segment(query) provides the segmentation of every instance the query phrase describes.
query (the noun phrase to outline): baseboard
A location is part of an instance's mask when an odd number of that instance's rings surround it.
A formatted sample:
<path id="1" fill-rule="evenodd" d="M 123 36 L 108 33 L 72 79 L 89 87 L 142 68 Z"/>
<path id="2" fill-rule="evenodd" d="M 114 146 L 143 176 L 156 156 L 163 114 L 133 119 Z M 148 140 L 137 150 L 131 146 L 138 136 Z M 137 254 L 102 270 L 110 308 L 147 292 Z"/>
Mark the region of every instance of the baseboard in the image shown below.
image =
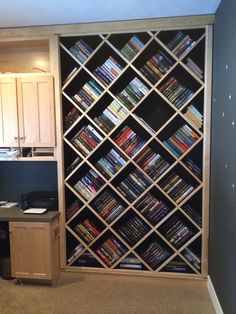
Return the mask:
<path id="1" fill-rule="evenodd" d="M 208 278 L 207 285 L 210 296 L 214 307 L 216 312 L 216 314 L 224 314 L 219 301 L 216 293 L 212 282 L 210 277 L 208 275 Z"/>

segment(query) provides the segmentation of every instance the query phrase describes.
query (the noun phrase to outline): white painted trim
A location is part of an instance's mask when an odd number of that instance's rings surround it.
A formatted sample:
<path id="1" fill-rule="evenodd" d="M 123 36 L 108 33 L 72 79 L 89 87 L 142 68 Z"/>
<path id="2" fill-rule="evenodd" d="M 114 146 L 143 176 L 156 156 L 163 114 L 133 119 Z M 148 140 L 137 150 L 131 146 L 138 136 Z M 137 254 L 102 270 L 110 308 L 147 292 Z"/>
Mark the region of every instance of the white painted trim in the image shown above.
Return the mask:
<path id="1" fill-rule="evenodd" d="M 216 293 L 212 282 L 210 276 L 208 276 L 207 285 L 208 290 L 214 307 L 216 312 L 216 314 L 224 314 L 219 301 Z"/>

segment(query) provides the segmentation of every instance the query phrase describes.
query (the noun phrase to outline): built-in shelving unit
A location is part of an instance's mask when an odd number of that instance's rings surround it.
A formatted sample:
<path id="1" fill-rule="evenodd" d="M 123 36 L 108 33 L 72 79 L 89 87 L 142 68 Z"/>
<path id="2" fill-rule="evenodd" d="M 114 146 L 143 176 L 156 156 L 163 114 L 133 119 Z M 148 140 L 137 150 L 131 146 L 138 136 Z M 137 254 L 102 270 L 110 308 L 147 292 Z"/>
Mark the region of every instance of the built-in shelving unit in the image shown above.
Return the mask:
<path id="1" fill-rule="evenodd" d="M 206 274 L 207 264 L 207 196 L 209 191 L 207 178 L 208 168 L 206 143 L 209 137 L 207 106 L 207 64 L 205 60 L 208 46 L 207 27 L 195 29 L 158 30 L 118 33 L 65 36 L 60 37 L 61 90 L 63 121 L 64 199 L 65 240 L 66 256 L 65 267 L 74 270 L 100 270 L 114 272 L 127 272 L 174 275 L 173 274 L 201 277 Z"/>

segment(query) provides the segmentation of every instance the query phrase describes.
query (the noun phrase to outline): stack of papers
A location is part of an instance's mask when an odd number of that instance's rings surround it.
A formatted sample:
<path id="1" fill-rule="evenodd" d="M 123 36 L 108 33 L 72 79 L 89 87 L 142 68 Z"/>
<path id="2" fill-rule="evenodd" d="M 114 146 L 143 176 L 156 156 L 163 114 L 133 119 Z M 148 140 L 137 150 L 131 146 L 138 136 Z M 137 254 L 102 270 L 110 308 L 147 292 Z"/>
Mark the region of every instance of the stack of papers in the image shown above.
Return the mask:
<path id="1" fill-rule="evenodd" d="M 28 209 L 23 211 L 23 213 L 28 214 L 42 214 L 46 212 L 48 210 L 45 208 L 30 208 Z"/>

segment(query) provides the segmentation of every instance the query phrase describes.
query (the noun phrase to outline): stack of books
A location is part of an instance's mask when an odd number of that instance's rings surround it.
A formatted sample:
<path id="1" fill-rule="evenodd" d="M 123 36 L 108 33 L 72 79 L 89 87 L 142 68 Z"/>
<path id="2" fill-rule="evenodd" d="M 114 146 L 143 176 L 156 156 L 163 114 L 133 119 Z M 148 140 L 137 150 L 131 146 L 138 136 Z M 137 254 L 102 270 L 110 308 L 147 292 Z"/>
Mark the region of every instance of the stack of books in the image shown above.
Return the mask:
<path id="1" fill-rule="evenodd" d="M 124 106 L 126 106 L 129 110 L 133 108 L 148 92 L 149 91 L 147 87 L 136 77 L 125 87 L 125 88 L 123 91 L 119 92 L 116 96 Z"/>
<path id="2" fill-rule="evenodd" d="M 193 252 L 193 251 L 188 248 L 186 248 L 183 252 L 183 256 L 198 270 L 202 269 L 201 268 L 201 261 L 199 256 L 194 253 Z"/>
<path id="3" fill-rule="evenodd" d="M 158 52 L 143 65 L 140 70 L 143 74 L 151 83 L 155 84 L 168 70 L 172 67 L 173 63 L 165 53 L 160 50 Z"/>
<path id="4" fill-rule="evenodd" d="M 112 148 L 108 153 L 107 155 L 99 159 L 95 166 L 107 179 L 109 179 L 119 170 L 125 165 L 127 160 L 123 158 L 120 154 L 116 149 Z"/>
<path id="5" fill-rule="evenodd" d="M 134 216 L 129 218 L 123 223 L 123 224 L 118 227 L 117 232 L 124 238 L 127 243 L 131 246 L 135 245 L 149 230 L 149 228 L 138 216 Z"/>
<path id="6" fill-rule="evenodd" d="M 76 94 L 72 96 L 73 99 L 83 111 L 87 110 L 96 99 L 100 96 L 103 91 L 103 90 L 96 81 L 95 81 L 91 79 L 83 85 L 83 86 Z"/>
<path id="7" fill-rule="evenodd" d="M 151 181 L 143 175 L 143 173 L 137 169 L 136 169 L 130 173 L 125 179 L 118 184 L 117 189 L 122 193 L 120 194 L 124 195 L 129 202 L 133 202 L 138 197 L 151 185 Z"/>
<path id="8" fill-rule="evenodd" d="M 155 269 L 169 257 L 170 257 L 171 254 L 169 250 L 165 247 L 159 243 L 155 240 L 148 245 L 148 246 L 140 255 L 146 262 L 149 265 L 154 269 Z"/>
<path id="9" fill-rule="evenodd" d="M 105 62 L 105 63 L 100 66 L 97 67 L 93 73 L 101 83 L 105 86 L 109 86 L 112 82 L 112 81 L 118 77 L 123 70 L 123 68 L 117 61 L 114 57 L 110 56 L 109 57 Z"/>
<path id="10" fill-rule="evenodd" d="M 33 156 L 36 157 L 36 156 L 41 157 L 45 156 L 46 157 L 53 157 L 54 155 L 54 147 L 36 147 L 34 148 L 33 149 Z"/>
<path id="11" fill-rule="evenodd" d="M 75 230 L 81 238 L 82 239 L 87 243 L 91 243 L 100 233 L 100 230 L 96 227 L 94 225 L 89 219 L 85 219 L 84 221 L 80 223 L 75 226 Z"/>
<path id="12" fill-rule="evenodd" d="M 167 46 L 176 56 L 180 58 L 185 54 L 194 46 L 196 42 L 188 35 L 187 35 L 181 31 L 179 31 L 174 37 L 167 45 Z"/>
<path id="13" fill-rule="evenodd" d="M 179 109 L 184 103 L 185 103 L 193 96 L 194 92 L 179 82 L 176 78 L 172 76 L 167 81 L 167 82 L 162 85 L 159 89 L 162 93 L 171 103 L 175 105 L 175 107 Z"/>
<path id="14" fill-rule="evenodd" d="M 123 121 L 128 114 L 128 110 L 121 105 L 118 101 L 114 100 L 113 100 L 109 106 L 105 109 L 99 117 L 95 117 L 94 121 L 98 124 L 105 133 L 109 133 L 112 129 Z"/>
<path id="15" fill-rule="evenodd" d="M 133 256 L 129 256 L 124 258 L 119 265 L 120 268 L 123 269 L 142 269 L 143 265 L 142 264 L 136 256 L 132 255 Z"/>
<path id="16" fill-rule="evenodd" d="M 147 128 L 150 132 L 151 130 L 151 133 L 155 134 L 156 132 L 144 119 L 135 113 L 133 113 L 133 115 L 143 127 Z"/>
<path id="17" fill-rule="evenodd" d="M 173 215 L 161 226 L 160 230 L 163 235 L 171 244 L 177 248 L 179 248 L 183 245 L 192 237 L 194 233 L 188 225 L 177 215 Z"/>
<path id="18" fill-rule="evenodd" d="M 168 205 L 166 205 L 163 201 L 159 200 L 155 197 L 149 192 L 146 195 L 140 199 L 135 205 L 136 209 L 153 225 L 155 225 L 163 219 L 171 210 Z"/>
<path id="19" fill-rule="evenodd" d="M 148 146 L 139 154 L 139 155 L 137 159 L 135 160 L 140 167 L 154 180 L 156 180 L 170 165 L 160 154 L 156 153 Z"/>
<path id="20" fill-rule="evenodd" d="M 193 219 L 193 221 L 195 221 L 201 228 L 202 223 L 202 219 L 201 215 L 197 212 L 198 211 L 188 204 L 185 204 L 182 208 L 183 208 L 183 210 L 187 213 L 189 217 Z"/>
<path id="21" fill-rule="evenodd" d="M 165 177 L 160 184 L 161 188 L 178 204 L 182 202 L 194 189 L 195 188 L 191 185 L 185 182 L 186 181 L 177 174 L 178 173 L 172 172 Z"/>
<path id="22" fill-rule="evenodd" d="M 103 139 L 103 138 L 94 127 L 93 128 L 91 124 L 86 125 L 88 126 L 83 126 L 73 137 L 71 140 L 71 143 L 85 156 L 89 155 L 97 146 Z"/>
<path id="23" fill-rule="evenodd" d="M 118 240 L 113 237 L 110 237 L 110 238 L 103 242 L 96 250 L 96 252 L 100 258 L 104 261 L 106 265 L 110 267 L 125 254 L 127 250 Z"/>
<path id="24" fill-rule="evenodd" d="M 83 245 L 81 244 L 78 245 L 74 248 L 72 252 L 70 252 L 70 255 L 68 259 L 67 260 L 68 263 L 71 263 L 76 257 L 80 255 L 80 254 L 84 249 Z"/>
<path id="25" fill-rule="evenodd" d="M 67 167 L 65 171 L 66 175 L 66 176 L 70 174 L 77 166 L 82 160 L 80 156 L 77 156 L 71 164 Z"/>
<path id="26" fill-rule="evenodd" d="M 200 179 L 202 178 L 202 169 L 198 166 L 196 164 L 190 157 L 187 157 L 184 161 L 184 162 L 186 165 L 191 171 L 193 173 Z"/>
<path id="27" fill-rule="evenodd" d="M 104 184 L 104 181 L 98 176 L 96 172 L 91 169 L 90 169 L 87 174 L 82 177 L 74 186 L 74 187 L 78 193 L 84 197 L 87 201 L 93 197 L 101 188 Z"/>
<path id="28" fill-rule="evenodd" d="M 67 220 L 68 220 L 74 216 L 79 210 L 80 209 L 80 205 L 78 200 L 74 201 L 71 205 L 66 208 L 66 216 Z"/>
<path id="29" fill-rule="evenodd" d="M 128 125 L 124 126 L 114 139 L 114 140 L 119 147 L 128 155 L 131 157 L 135 155 L 143 146 L 145 143 L 145 141 L 140 138 Z"/>
<path id="30" fill-rule="evenodd" d="M 195 132 L 186 124 L 181 127 L 168 139 L 164 141 L 163 142 L 168 149 L 177 157 L 179 157 L 184 153 L 198 140 L 200 136 Z"/>
<path id="31" fill-rule="evenodd" d="M 91 54 L 93 51 L 93 50 L 84 40 L 80 38 L 69 50 L 72 54 L 80 63 L 84 63 Z"/>
<path id="32" fill-rule="evenodd" d="M 103 191 L 96 199 L 93 203 L 93 206 L 95 209 L 99 214 L 107 223 L 111 223 L 115 218 L 119 216 L 121 212 L 125 209 L 125 207 L 111 192 L 107 191 Z"/>
<path id="33" fill-rule="evenodd" d="M 121 50 L 121 52 L 130 62 L 135 56 L 144 46 L 143 42 L 139 39 L 137 35 L 136 34 L 132 36 L 129 41 L 125 44 Z"/>
<path id="34" fill-rule="evenodd" d="M 101 266 L 99 262 L 97 260 L 90 251 L 85 251 L 76 261 L 76 266 L 83 267 L 99 267 Z M 73 264 L 74 266 L 74 263 Z"/>
<path id="35" fill-rule="evenodd" d="M 196 64 L 191 58 L 187 58 L 187 62 L 186 64 L 192 71 L 195 75 L 201 79 L 203 79 L 203 70 L 196 65 Z"/>
<path id="36" fill-rule="evenodd" d="M 203 115 L 198 111 L 194 105 L 189 105 L 185 114 L 185 118 L 186 116 L 191 122 L 194 126 L 195 128 L 200 129 L 202 127 L 203 123 Z"/>
<path id="37" fill-rule="evenodd" d="M 64 130 L 66 131 L 77 119 L 80 115 L 78 109 L 75 107 L 73 107 L 64 117 Z"/>
<path id="38" fill-rule="evenodd" d="M 190 268 L 184 261 L 179 258 L 171 261 L 163 268 L 163 271 L 167 272 L 188 273 L 192 272 Z"/>

